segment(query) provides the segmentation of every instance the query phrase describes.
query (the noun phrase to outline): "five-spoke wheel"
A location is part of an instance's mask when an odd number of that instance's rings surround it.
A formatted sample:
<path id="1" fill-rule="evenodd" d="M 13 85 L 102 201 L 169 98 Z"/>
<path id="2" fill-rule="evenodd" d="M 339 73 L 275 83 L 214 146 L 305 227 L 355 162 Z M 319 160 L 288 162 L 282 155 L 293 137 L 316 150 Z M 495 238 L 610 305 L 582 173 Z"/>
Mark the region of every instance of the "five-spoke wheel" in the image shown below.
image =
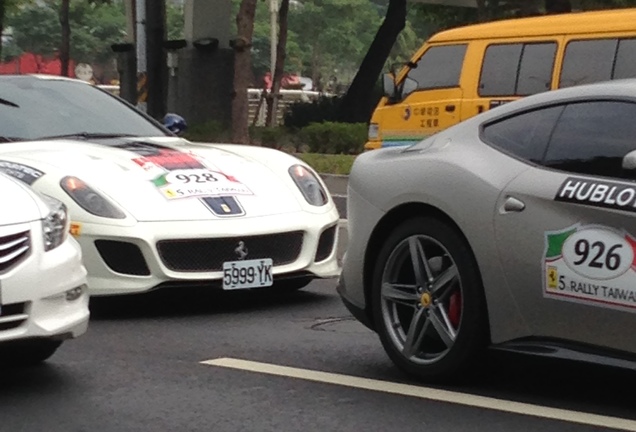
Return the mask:
<path id="1" fill-rule="evenodd" d="M 423 217 L 409 220 L 396 228 L 387 239 L 379 254 L 374 275 L 373 298 L 374 315 L 377 328 L 386 351 L 397 364 L 408 372 L 430 379 L 447 379 L 460 375 L 478 354 L 485 341 L 486 325 L 484 302 L 479 274 L 471 252 L 464 240 L 453 228 L 436 219 Z"/>

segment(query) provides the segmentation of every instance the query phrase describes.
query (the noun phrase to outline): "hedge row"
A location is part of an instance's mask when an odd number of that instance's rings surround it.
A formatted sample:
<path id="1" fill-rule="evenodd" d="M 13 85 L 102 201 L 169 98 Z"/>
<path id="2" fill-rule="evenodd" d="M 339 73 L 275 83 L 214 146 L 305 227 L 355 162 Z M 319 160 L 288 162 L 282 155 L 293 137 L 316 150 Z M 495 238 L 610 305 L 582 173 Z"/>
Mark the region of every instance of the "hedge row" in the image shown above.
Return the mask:
<path id="1" fill-rule="evenodd" d="M 253 144 L 297 152 L 305 152 L 331 154 L 358 154 L 362 152 L 367 136 L 367 125 L 362 123 L 354 124 L 330 122 L 312 123 L 305 127 L 296 130 L 283 127 L 255 127 L 250 129 L 250 137 Z M 228 130 L 220 126 L 219 122 L 210 122 L 193 126 L 187 131 L 185 137 L 193 141 L 206 142 L 229 142 L 230 135 Z"/>
<path id="2" fill-rule="evenodd" d="M 358 154 L 362 152 L 364 144 L 367 138 L 367 125 L 363 123 L 340 123 L 336 122 L 340 97 L 322 97 L 312 102 L 302 102 L 292 105 L 285 114 L 284 119 L 285 126 L 271 128 L 267 127 L 250 127 L 250 138 L 253 144 L 299 152 L 304 152 L 330 154 Z M 212 142 L 229 142 L 230 136 L 229 130 L 216 121 L 192 126 L 186 134 L 187 138 L 195 141 Z"/>

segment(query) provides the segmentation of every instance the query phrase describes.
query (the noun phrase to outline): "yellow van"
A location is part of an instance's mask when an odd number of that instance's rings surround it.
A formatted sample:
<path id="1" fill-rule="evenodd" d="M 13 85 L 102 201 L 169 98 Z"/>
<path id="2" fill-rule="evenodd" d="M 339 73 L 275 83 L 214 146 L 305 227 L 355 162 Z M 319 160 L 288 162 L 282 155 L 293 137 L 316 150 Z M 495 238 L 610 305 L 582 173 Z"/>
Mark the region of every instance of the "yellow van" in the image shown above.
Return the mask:
<path id="1" fill-rule="evenodd" d="M 372 115 L 366 149 L 412 144 L 441 130 L 484 111 L 521 97 L 549 90 L 593 82 L 636 77 L 636 8 L 576 13 L 496 21 L 443 31 L 431 37 L 396 76 L 389 74 L 384 76 L 384 95 Z"/>

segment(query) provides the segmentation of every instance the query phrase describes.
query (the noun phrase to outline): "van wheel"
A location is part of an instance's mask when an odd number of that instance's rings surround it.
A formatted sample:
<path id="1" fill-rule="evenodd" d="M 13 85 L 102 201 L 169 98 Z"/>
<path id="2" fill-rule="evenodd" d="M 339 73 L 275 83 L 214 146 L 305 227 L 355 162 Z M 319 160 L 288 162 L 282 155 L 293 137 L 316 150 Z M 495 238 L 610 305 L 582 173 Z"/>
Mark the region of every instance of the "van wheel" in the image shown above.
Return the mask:
<path id="1" fill-rule="evenodd" d="M 372 289 L 372 306 L 378 333 L 385 350 L 394 363 L 407 373 L 429 381 L 452 381 L 463 376 L 483 351 L 488 338 L 487 315 L 479 271 L 470 249 L 461 235 L 452 227 L 437 219 L 429 217 L 419 217 L 405 221 L 392 232 L 384 243 L 377 258 Z"/>
<path id="2" fill-rule="evenodd" d="M 44 339 L 29 340 L 10 342 L 0 347 L 0 363 L 4 365 L 19 366 L 32 366 L 43 362 L 50 358 L 56 351 L 62 343 L 61 341 L 56 341 Z"/>

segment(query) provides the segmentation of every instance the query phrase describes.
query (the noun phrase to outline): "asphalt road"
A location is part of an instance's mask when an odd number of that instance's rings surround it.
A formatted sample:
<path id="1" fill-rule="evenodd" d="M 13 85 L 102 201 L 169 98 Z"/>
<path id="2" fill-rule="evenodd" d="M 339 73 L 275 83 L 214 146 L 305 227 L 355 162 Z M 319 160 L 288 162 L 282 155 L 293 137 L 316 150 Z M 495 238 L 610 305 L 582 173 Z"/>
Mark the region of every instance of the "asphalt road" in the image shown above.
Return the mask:
<path id="1" fill-rule="evenodd" d="M 355 376 L 412 386 L 399 387 L 431 390 L 401 374 L 386 357 L 376 336 L 352 319 L 335 293 L 335 280 L 315 282 L 299 293 L 271 297 L 265 290 L 257 293 L 211 293 L 203 289 L 159 291 L 148 295 L 93 300 L 90 331 L 80 339 L 66 343 L 46 365 L 29 369 L 0 370 L 0 431 L 93 432 L 158 431 L 416 431 L 587 431 L 607 429 L 536 416 L 547 406 L 636 420 L 634 388 L 636 380 L 633 372 L 561 362 L 552 362 L 508 356 L 493 356 L 483 367 L 483 374 L 473 382 L 447 390 L 464 393 L 463 405 L 383 392 L 385 383 L 363 381 L 375 389 L 355 388 Z M 540 406 L 536 409 L 525 405 L 534 416 L 498 411 L 506 406 L 504 401 L 517 401 Z M 281 376 L 245 370 L 237 360 L 247 360 L 258 369 L 278 365 L 297 369 L 280 369 Z M 490 409 L 479 408 L 477 395 L 499 398 Z M 310 381 L 315 371 L 333 372 L 333 384 L 321 379 Z M 232 368 L 200 363 L 221 359 Z M 575 422 L 586 414 L 571 413 Z"/>

